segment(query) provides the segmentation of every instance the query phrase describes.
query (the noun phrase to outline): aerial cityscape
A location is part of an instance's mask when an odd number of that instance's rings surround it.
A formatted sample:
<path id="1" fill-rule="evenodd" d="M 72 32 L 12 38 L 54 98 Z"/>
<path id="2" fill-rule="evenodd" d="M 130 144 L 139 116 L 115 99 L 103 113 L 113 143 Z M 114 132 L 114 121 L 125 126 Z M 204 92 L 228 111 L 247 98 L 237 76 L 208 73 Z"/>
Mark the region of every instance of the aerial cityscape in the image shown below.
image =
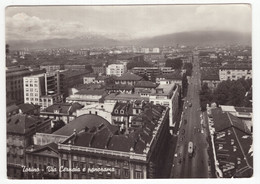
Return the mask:
<path id="1" fill-rule="evenodd" d="M 249 178 L 253 176 L 253 143 L 252 74 L 251 7 L 247 4 L 185 5 L 88 6 L 11 6 L 5 9 L 6 50 L 5 63 L 6 91 L 6 174 L 8 179 L 145 179 L 166 178 L 170 179 L 189 178 Z"/>

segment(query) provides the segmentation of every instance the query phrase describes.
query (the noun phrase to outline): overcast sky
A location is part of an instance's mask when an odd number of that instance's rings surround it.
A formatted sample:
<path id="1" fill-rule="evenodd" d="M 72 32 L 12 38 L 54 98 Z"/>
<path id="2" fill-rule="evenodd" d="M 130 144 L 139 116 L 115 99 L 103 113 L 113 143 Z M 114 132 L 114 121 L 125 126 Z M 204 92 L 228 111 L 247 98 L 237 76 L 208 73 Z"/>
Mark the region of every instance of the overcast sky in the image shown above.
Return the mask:
<path id="1" fill-rule="evenodd" d="M 37 40 L 53 38 L 71 38 L 84 35 L 99 34 L 119 39 L 137 38 L 148 37 L 165 34 L 185 31 L 208 30 L 223 30 L 245 32 L 251 32 L 251 6 L 243 4 L 235 5 L 229 5 L 173 5 L 139 6 L 46 6 L 16 7 L 10 7 L 6 8 L 6 38 L 9 40 L 17 40 L 22 39 Z"/>

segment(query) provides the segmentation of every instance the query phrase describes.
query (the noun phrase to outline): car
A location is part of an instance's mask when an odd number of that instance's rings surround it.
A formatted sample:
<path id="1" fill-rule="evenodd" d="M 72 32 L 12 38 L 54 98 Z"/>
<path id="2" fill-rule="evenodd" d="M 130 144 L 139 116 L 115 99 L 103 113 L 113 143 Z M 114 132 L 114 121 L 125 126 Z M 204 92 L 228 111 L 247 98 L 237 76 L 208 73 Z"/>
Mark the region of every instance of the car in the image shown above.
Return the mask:
<path id="1" fill-rule="evenodd" d="M 185 106 L 185 109 L 187 109 L 187 106 Z"/>
<path id="2" fill-rule="evenodd" d="M 192 107 L 192 103 L 189 103 L 189 107 Z"/>

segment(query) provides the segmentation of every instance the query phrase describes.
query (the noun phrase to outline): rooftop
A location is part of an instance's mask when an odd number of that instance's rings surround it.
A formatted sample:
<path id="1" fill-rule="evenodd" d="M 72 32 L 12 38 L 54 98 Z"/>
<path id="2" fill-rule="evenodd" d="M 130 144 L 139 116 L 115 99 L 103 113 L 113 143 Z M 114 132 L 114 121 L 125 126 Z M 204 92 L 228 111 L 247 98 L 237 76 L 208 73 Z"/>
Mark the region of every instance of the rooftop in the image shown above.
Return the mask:
<path id="1" fill-rule="evenodd" d="M 144 88 L 155 88 L 159 85 L 150 81 L 138 81 L 135 85 L 135 87 Z"/>
<path id="2" fill-rule="evenodd" d="M 125 73 L 121 76 L 116 78 L 115 80 L 132 81 L 138 81 L 142 80 L 142 77 L 139 76 L 135 74 L 128 72 L 126 73 Z"/>
<path id="3" fill-rule="evenodd" d="M 89 147 L 110 150 L 119 151 L 130 152 L 131 150 L 136 153 L 143 154 L 147 146 L 151 144 L 151 141 L 154 135 L 153 132 L 156 126 L 160 126 L 158 122 L 163 113 L 162 113 L 165 107 L 157 105 L 150 104 L 145 107 L 143 113 L 137 118 L 132 121 L 142 121 L 142 126 L 128 133 L 124 133 L 120 132 L 119 127 L 110 124 L 105 120 L 103 118 L 96 115 L 84 115 L 77 118 L 73 121 L 53 134 L 66 135 L 71 136 L 61 144 L 67 144 L 71 139 L 73 146 Z M 78 133 L 73 133 L 75 128 Z"/>
<path id="4" fill-rule="evenodd" d="M 47 112 L 50 113 L 54 113 L 55 111 L 59 111 L 60 114 L 71 114 L 75 112 L 77 112 L 75 111 L 84 107 L 78 103 L 60 103 L 58 104 L 54 104 L 48 107 L 42 111 L 43 113 Z"/>

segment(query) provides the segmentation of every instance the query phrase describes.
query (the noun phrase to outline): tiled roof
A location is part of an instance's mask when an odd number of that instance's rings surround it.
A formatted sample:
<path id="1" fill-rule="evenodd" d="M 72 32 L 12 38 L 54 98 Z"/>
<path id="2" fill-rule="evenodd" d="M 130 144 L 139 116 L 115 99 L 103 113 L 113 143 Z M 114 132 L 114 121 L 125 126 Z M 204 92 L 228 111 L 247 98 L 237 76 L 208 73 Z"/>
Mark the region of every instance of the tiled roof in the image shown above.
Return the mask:
<path id="1" fill-rule="evenodd" d="M 8 105 L 6 109 L 7 113 L 15 111 L 19 109 L 20 108 L 16 105 L 9 105 L 9 107 Z"/>
<path id="2" fill-rule="evenodd" d="M 110 126 L 110 123 L 102 117 L 92 114 L 86 114 L 81 116 L 80 116 L 75 119 L 68 124 L 63 127 L 60 129 L 54 132 L 53 134 L 59 135 L 63 135 L 70 136 L 73 132 L 75 128 L 77 130 L 75 131 L 80 131 L 86 128 L 91 129 L 94 127 L 101 126 L 99 125 L 103 124 L 107 126 Z"/>
<path id="3" fill-rule="evenodd" d="M 81 90 L 75 93 L 75 94 L 86 95 L 101 95 L 105 94 L 105 89 L 81 89 Z"/>
<path id="4" fill-rule="evenodd" d="M 234 127 L 248 134 L 251 134 L 250 130 L 248 130 L 247 126 L 244 124 L 242 120 L 241 120 L 237 117 L 227 112 L 223 112 L 220 107 L 215 109 L 212 109 L 212 116 L 214 120 L 214 125 L 217 132 L 221 131 L 229 127 Z"/>
<path id="5" fill-rule="evenodd" d="M 133 90 L 134 88 L 134 87 L 130 85 L 117 84 L 113 84 L 111 85 L 107 85 L 106 88 L 108 90 Z"/>
<path id="6" fill-rule="evenodd" d="M 172 73 L 166 74 L 161 74 L 156 76 L 156 78 L 172 79 L 177 80 L 182 80 L 182 75 L 180 71 L 177 71 Z"/>
<path id="7" fill-rule="evenodd" d="M 135 85 L 135 87 L 142 88 L 155 88 L 159 85 L 150 81 L 138 81 Z"/>
<path id="8" fill-rule="evenodd" d="M 84 107 L 81 104 L 77 103 L 61 103 L 59 104 L 54 104 L 50 106 L 43 110 L 43 112 L 47 112 L 54 113 L 55 110 L 59 110 L 59 113 L 64 114 L 70 114 L 74 112 L 77 112 L 75 111 Z"/>
<path id="9" fill-rule="evenodd" d="M 132 146 L 133 148 L 134 146 L 134 139 L 131 137 L 124 135 L 113 135 L 110 140 L 109 142 L 108 149 L 112 150 L 121 151 L 129 152 Z"/>
<path id="10" fill-rule="evenodd" d="M 64 135 L 65 131 L 66 135 L 73 135 L 74 145 L 86 147 L 90 147 L 120 151 L 129 152 L 132 147 L 135 153 L 143 153 L 144 149 L 145 149 L 147 144 L 150 144 L 153 135 L 152 133 L 159 118 L 164 107 L 152 104 L 145 107 L 146 110 L 139 116 L 143 122 L 143 126 L 136 129 L 132 132 L 128 134 L 121 134 L 119 131 L 119 127 L 111 125 L 107 122 L 102 122 L 105 120 L 100 117 L 93 115 L 84 115 L 76 119 L 67 125 L 56 132 L 54 134 Z M 74 128 L 81 131 L 76 134 L 72 134 Z M 60 133 L 63 132 L 63 134 Z"/>
<path id="11" fill-rule="evenodd" d="M 37 108 L 41 108 L 39 107 L 41 106 L 37 105 L 26 103 L 27 104 L 22 104 L 18 105 L 19 109 L 21 109 L 21 110 L 23 113 L 33 110 Z"/>
<path id="12" fill-rule="evenodd" d="M 42 119 L 35 116 L 31 116 L 24 114 L 16 114 L 7 119 L 7 133 L 12 133 L 25 134 L 31 130 L 35 128 L 37 122 L 41 121 Z"/>
<path id="13" fill-rule="evenodd" d="M 139 76 L 135 74 L 128 72 L 129 73 L 125 73 L 121 76 L 116 78 L 115 80 L 130 81 L 138 81 L 142 80 L 142 77 Z"/>

